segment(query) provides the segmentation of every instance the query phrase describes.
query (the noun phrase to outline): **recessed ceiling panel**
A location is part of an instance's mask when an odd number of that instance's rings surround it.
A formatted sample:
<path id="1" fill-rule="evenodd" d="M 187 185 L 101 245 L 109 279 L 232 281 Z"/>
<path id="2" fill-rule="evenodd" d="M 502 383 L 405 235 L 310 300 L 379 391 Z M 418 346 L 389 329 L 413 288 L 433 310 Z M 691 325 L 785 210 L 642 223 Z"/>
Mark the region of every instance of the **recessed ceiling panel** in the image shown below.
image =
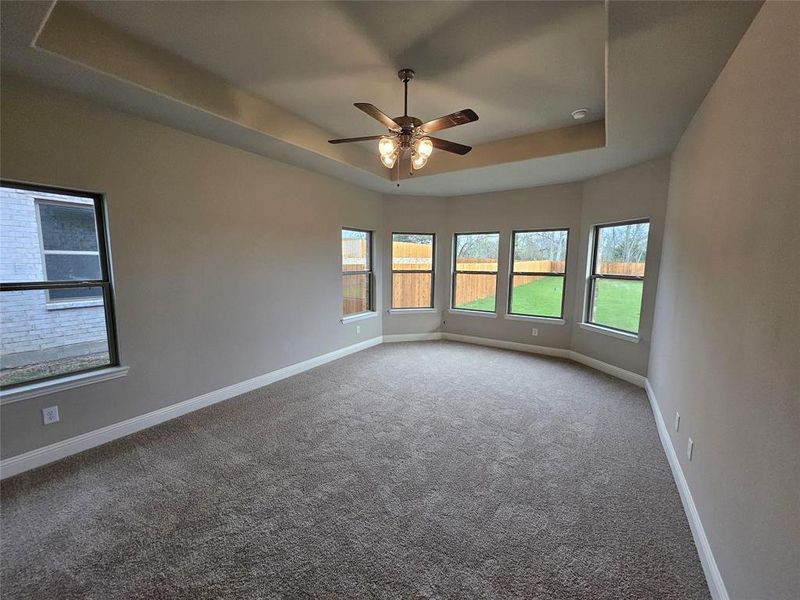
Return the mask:
<path id="1" fill-rule="evenodd" d="M 555 128 L 573 123 L 569 113 L 576 108 L 590 108 L 589 121 L 604 117 L 606 14 L 602 2 L 122 2 L 78 2 L 81 8 L 131 34 L 181 57 L 197 66 L 293 112 L 339 137 L 380 133 L 380 126 L 351 106 L 355 102 L 371 102 L 392 116 L 402 114 L 402 86 L 395 74 L 400 67 L 412 67 L 418 76 L 410 86 L 409 113 L 426 120 L 464 108 L 473 108 L 481 120 L 453 132 L 452 140 L 472 144 Z"/>

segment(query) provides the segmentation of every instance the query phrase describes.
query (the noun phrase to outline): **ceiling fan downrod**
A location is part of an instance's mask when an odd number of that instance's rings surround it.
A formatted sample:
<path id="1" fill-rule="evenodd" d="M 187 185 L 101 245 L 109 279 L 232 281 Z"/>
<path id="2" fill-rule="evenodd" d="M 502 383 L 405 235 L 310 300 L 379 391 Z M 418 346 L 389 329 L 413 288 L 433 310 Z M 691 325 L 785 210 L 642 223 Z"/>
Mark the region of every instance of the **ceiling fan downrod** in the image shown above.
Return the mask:
<path id="1" fill-rule="evenodd" d="M 408 83 L 414 78 L 415 74 L 413 70 L 408 68 L 405 68 L 398 71 L 398 78 L 403 82 L 404 86 L 404 117 L 408 117 Z"/>

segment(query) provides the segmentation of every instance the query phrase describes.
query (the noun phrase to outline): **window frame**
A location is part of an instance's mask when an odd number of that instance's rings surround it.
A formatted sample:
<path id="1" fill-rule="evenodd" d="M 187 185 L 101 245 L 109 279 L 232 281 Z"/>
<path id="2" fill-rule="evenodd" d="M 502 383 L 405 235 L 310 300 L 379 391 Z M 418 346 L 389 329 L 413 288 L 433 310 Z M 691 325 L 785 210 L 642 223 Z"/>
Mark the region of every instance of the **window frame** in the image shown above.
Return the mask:
<path id="1" fill-rule="evenodd" d="M 558 321 L 564 319 L 564 308 L 566 300 L 567 266 L 569 257 L 570 235 L 570 228 L 566 227 L 555 227 L 553 228 L 547 228 L 520 230 L 513 230 L 511 237 L 509 275 L 509 281 L 507 315 L 519 317 L 526 317 L 540 319 L 550 319 Z M 565 251 L 564 268 L 563 272 L 538 272 L 514 271 L 515 255 L 515 244 L 516 234 L 521 233 L 531 233 L 548 232 L 551 231 L 565 231 L 567 234 L 567 239 Z M 516 275 L 523 276 L 545 276 L 562 277 L 562 299 L 559 316 L 525 314 L 512 312 L 513 288 L 513 280 Z"/>
<path id="2" fill-rule="evenodd" d="M 114 293 L 109 236 L 105 207 L 106 203 L 104 194 L 99 193 L 69 189 L 52 186 L 19 182 L 0 178 L 0 186 L 30 191 L 93 199 L 98 246 L 102 279 L 94 280 L 31 281 L 21 282 L 0 282 L 0 293 L 8 291 L 31 291 L 44 290 L 49 303 L 49 290 L 54 289 L 86 288 L 99 287 L 103 290 L 102 298 L 104 311 L 109 358 L 108 363 L 83 369 L 38 378 L 1 386 L 4 391 L 34 384 L 62 379 L 86 373 L 120 367 L 118 343 L 114 305 Z M 46 268 L 43 263 L 43 273 L 46 278 Z M 36 223 L 41 229 L 41 223 Z M 36 212 L 38 220 L 38 206 Z"/>
<path id="3" fill-rule="evenodd" d="M 499 286 L 499 277 L 500 239 L 501 233 L 498 231 L 473 231 L 469 232 L 455 232 L 453 235 L 452 258 L 451 297 L 450 310 L 484 314 L 496 315 L 498 311 L 497 304 L 497 294 Z M 459 236 L 467 236 L 470 235 L 497 235 L 497 253 L 498 269 L 494 271 L 470 271 L 458 270 L 457 261 L 457 242 Z M 495 308 L 493 311 L 463 308 L 455 306 L 457 291 L 457 274 L 476 275 L 495 275 Z"/>
<path id="4" fill-rule="evenodd" d="M 390 291 L 391 295 L 390 306 L 392 311 L 416 310 L 435 309 L 435 273 L 437 250 L 436 234 L 423 232 L 403 232 L 392 232 L 390 240 L 392 249 L 390 258 L 391 272 L 391 280 Z M 394 235 L 411 235 L 430 236 L 432 240 L 431 270 L 398 270 L 394 269 Z M 394 273 L 404 273 L 421 274 L 430 273 L 431 277 L 430 294 L 430 301 L 428 306 L 412 307 L 394 307 Z"/>
<path id="5" fill-rule="evenodd" d="M 597 280 L 604 279 L 642 282 L 642 287 L 647 274 L 647 257 L 645 257 L 645 276 L 640 276 L 609 274 L 596 274 L 599 246 L 600 230 L 606 228 L 647 223 L 649 226 L 652 221 L 648 218 L 627 220 L 592 225 L 591 253 L 590 257 L 586 300 L 586 308 L 584 312 L 584 324 L 629 336 L 634 336 L 638 338 L 641 327 L 641 305 L 639 324 L 636 332 L 594 322 L 592 318 L 596 289 Z M 650 230 L 648 227 L 647 248 L 649 250 L 650 236 Z M 642 294 L 642 305 L 645 299 Z"/>
<path id="6" fill-rule="evenodd" d="M 373 283 L 373 231 L 364 229 L 342 226 L 340 233 L 340 247 L 341 245 L 341 236 L 344 231 L 350 231 L 368 234 L 366 247 L 367 253 L 367 263 L 368 269 L 365 271 L 346 271 L 342 270 L 342 278 L 346 275 L 367 275 L 367 309 L 359 312 L 346 314 L 342 308 L 342 319 L 352 318 L 356 316 L 375 312 L 373 293 L 374 288 Z M 340 262 L 343 261 L 344 256 L 340 256 Z M 342 294 L 342 300 L 344 299 Z"/>

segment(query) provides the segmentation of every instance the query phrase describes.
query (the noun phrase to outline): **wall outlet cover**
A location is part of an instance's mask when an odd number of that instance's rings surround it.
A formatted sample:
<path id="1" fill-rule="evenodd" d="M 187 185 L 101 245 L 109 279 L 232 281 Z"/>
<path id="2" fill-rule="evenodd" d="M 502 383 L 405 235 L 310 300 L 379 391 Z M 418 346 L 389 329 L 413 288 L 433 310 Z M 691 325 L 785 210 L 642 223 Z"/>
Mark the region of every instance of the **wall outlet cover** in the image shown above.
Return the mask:
<path id="1" fill-rule="evenodd" d="M 693 441 L 690 437 L 688 440 L 687 449 L 687 457 L 690 462 L 692 460 L 693 450 Z"/>
<path id="2" fill-rule="evenodd" d="M 538 328 L 532 328 L 532 336 L 538 336 Z"/>
<path id="3" fill-rule="evenodd" d="M 680 423 L 680 416 L 678 412 L 677 411 L 675 417 L 675 421 L 674 428 L 675 426 L 675 431 L 679 431 Z"/>
<path id="4" fill-rule="evenodd" d="M 360 334 L 361 328 L 361 326 L 360 325 L 356 325 L 356 334 Z"/>
<path id="5" fill-rule="evenodd" d="M 54 423 L 59 422 L 60 418 L 59 413 L 58 406 L 52 406 L 54 407 L 43 408 L 42 411 L 43 424 L 47 425 Z"/>

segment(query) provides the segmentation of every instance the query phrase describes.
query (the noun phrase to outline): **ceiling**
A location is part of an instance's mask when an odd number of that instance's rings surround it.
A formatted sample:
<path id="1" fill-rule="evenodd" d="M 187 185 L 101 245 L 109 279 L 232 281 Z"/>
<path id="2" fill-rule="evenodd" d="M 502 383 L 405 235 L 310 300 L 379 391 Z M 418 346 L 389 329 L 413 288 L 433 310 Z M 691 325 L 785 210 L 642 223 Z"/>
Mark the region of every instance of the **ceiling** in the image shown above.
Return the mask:
<path id="1" fill-rule="evenodd" d="M 470 144 L 574 124 L 569 113 L 576 108 L 588 107 L 597 120 L 604 112 L 604 79 L 605 11 L 603 2 L 506 2 L 500 11 L 494 2 L 245 2 L 231 6 L 231 2 L 159 2 L 77 2 L 78 6 L 124 31 L 183 58 L 245 90 L 281 106 L 340 137 L 382 133 L 382 127 L 351 106 L 355 102 L 370 102 L 394 117 L 403 114 L 403 91 L 396 71 L 407 66 L 418 74 L 410 87 L 410 113 L 425 121 L 465 108 L 474 108 L 482 120 L 448 133 L 451 139 Z"/>
<path id="2" fill-rule="evenodd" d="M 341 178 L 384 193 L 459 195 L 580 180 L 669 153 L 759 8 L 761 2 L 320 2 L 10 2 L 3 2 L 0 62 L 4 72 L 31 78 L 205 137 Z M 351 106 L 354 101 L 371 102 L 393 116 L 402 112 L 402 88 L 395 71 L 408 65 L 418 73 L 410 88 L 409 111 L 424 120 L 463 108 L 475 109 L 480 121 L 443 132 L 441 137 L 476 146 L 465 158 L 436 152 L 425 169 L 397 188 L 377 160 L 374 147 L 358 144 L 330 146 L 329 137 L 381 134 L 381 126 Z M 575 125 L 568 113 L 579 106 L 592 109 L 590 123 Z"/>

